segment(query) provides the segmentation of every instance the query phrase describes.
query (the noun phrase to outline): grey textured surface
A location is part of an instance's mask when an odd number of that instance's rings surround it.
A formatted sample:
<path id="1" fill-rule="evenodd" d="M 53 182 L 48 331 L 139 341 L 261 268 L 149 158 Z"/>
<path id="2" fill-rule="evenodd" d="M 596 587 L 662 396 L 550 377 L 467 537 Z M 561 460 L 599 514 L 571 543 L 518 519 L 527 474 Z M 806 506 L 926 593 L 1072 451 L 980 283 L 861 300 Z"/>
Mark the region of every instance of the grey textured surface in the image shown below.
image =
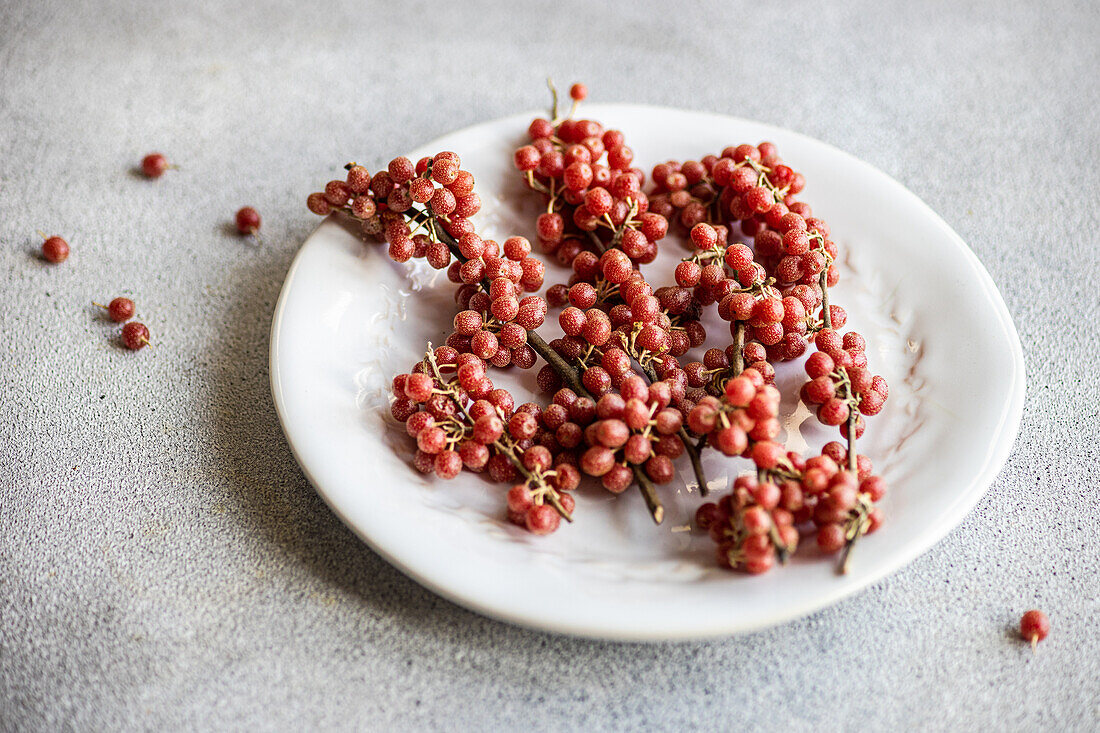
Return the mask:
<path id="1" fill-rule="evenodd" d="M 1100 726 L 1100 489 L 1099 324 L 1100 9 L 1095 3 L 790 3 L 604 9 L 578 2 L 523 4 L 291 4 L 227 11 L 225 3 L 115 3 L 92 7 L 8 0 L 0 9 L 0 729 L 465 729 L 487 725 L 525 729 L 897 729 L 1095 729 Z M 786 126 L 832 143 L 886 170 L 922 197 L 968 241 L 1001 289 L 1022 336 L 1028 371 L 1028 402 L 1016 451 L 978 508 L 950 536 L 906 569 L 833 608 L 771 630 L 725 641 L 647 646 L 588 642 L 530 632 L 475 616 L 421 589 L 363 546 L 320 501 L 296 465 L 280 431 L 268 392 L 268 328 L 279 288 L 295 250 L 317 221 L 303 209 L 304 195 L 350 157 L 373 166 L 445 131 L 543 104 L 545 75 L 584 80 L 600 101 L 636 101 L 731 113 Z M 135 355 L 115 346 L 112 328 L 87 303 L 131 292 L 157 346 Z M 1054 631 L 1035 656 L 1012 633 L 1021 612 L 1036 605 L 1048 611 Z M 225 230 L 233 211 L 247 201 L 265 214 L 263 246 L 250 246 Z M 68 236 L 74 255 L 52 268 L 34 257 L 37 228 Z M 130 172 L 142 153 L 161 149 L 183 168 L 153 183 Z"/>

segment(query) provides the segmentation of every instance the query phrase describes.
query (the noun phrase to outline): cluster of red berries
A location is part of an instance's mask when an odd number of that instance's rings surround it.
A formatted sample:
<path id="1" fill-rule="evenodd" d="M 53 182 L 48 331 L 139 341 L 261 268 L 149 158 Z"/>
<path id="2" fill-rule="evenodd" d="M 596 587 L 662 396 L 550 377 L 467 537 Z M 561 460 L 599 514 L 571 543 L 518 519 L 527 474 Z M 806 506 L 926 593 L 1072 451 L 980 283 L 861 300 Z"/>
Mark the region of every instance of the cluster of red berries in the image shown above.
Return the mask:
<path id="1" fill-rule="evenodd" d="M 678 296 L 702 308 L 717 303 L 719 316 L 730 323 L 730 334 L 742 339 L 742 357 L 746 363 L 755 365 L 770 379 L 768 362 L 790 360 L 802 356 L 807 349 L 809 332 L 819 324 L 813 315 L 823 304 L 818 289 L 803 284 L 780 290 L 767 269 L 754 259 L 754 251 L 743 243 L 730 241 L 727 226 L 698 222 L 690 231 L 689 239 L 696 251 L 677 266 L 675 276 L 678 288 L 689 291 Z M 833 315 L 838 319 L 847 319 L 843 310 L 833 305 Z"/>
<path id="2" fill-rule="evenodd" d="M 455 297 L 461 311 L 455 317 L 447 345 L 461 354 L 472 354 L 500 369 L 514 364 L 525 369 L 535 365 L 536 354 L 527 343 L 527 334 L 543 324 L 548 309 L 545 299 L 521 293 L 538 291 L 543 285 L 544 263 L 531 256 L 531 243 L 523 237 L 510 237 L 501 243 L 478 236 L 469 217 L 481 210 L 480 198 L 473 190 L 474 176 L 461 168 L 458 155 L 445 151 L 418 161 L 415 165 L 406 157 L 393 158 L 385 170 L 371 175 L 364 166 L 348 164 L 346 180 L 331 180 L 322 191 L 307 196 L 307 208 L 321 216 L 337 210 L 359 221 L 365 234 L 388 242 L 388 254 L 396 263 L 423 257 L 434 269 L 446 269 L 449 280 L 459 285 Z"/>
<path id="3" fill-rule="evenodd" d="M 677 267 L 677 281 L 702 307 L 717 300 L 719 317 L 729 321 L 735 352 L 711 348 L 701 361 L 686 365 L 690 385 L 719 393 L 716 405 L 699 405 L 688 420 L 696 432 L 716 415 L 733 414 L 751 396 L 747 386 L 730 393 L 730 363 L 751 364 L 743 374 L 758 372 L 766 383 L 774 376 L 770 362 L 800 358 L 812 344 L 817 348 L 805 365 L 810 378 L 799 395 L 809 405 L 818 405 L 817 415 L 822 424 L 838 426 L 849 447 L 830 442 L 822 455 L 807 459 L 760 440 L 767 434 L 745 435 L 726 426 L 726 442 L 756 463 L 757 477 L 743 477 L 730 495 L 700 509 L 699 522 L 708 526 L 722 564 L 761 573 L 796 546 L 799 525 L 814 524 L 818 547 L 827 553 L 844 549 L 881 524 L 881 513 L 874 505 L 886 491 L 885 481 L 871 474 L 870 460 L 855 453 L 854 445 L 865 429 L 863 417 L 880 413 L 889 391 L 884 379 L 868 370 L 865 339 L 856 332 L 840 333 L 848 317 L 841 307 L 828 304 L 828 291 L 840 277 L 834 262 L 839 253 L 825 222 L 812 216 L 808 206 L 794 198 L 804 187 L 804 178 L 784 164 L 773 144 L 728 146 L 720 155 L 680 164 L 673 161 L 655 167 L 653 207 L 689 230 L 689 239 L 696 252 Z M 753 237 L 753 248 L 730 241 L 735 223 L 744 236 Z"/>
<path id="4" fill-rule="evenodd" d="M 807 405 L 817 405 L 817 418 L 825 425 L 840 426 L 842 436 L 847 437 L 848 422 L 856 410 L 866 416 L 876 415 L 882 410 L 889 393 L 888 385 L 883 377 L 871 373 L 867 366 L 865 339 L 855 331 L 841 335 L 833 329 L 823 328 L 816 334 L 815 343 L 818 349 L 806 361 L 805 368 L 810 380 L 802 386 L 800 396 Z M 863 416 L 855 415 L 854 425 L 856 438 L 861 437 L 864 429 Z"/>
<path id="5" fill-rule="evenodd" d="M 108 318 L 115 323 L 124 323 L 120 336 L 120 340 L 125 347 L 131 350 L 138 350 L 149 344 L 150 333 L 147 327 L 139 322 L 129 320 L 134 317 L 136 310 L 135 304 L 131 299 L 124 297 L 116 297 L 106 305 L 93 302 L 94 305 L 107 311 Z"/>
<path id="6" fill-rule="evenodd" d="M 624 380 L 617 390 L 604 393 L 595 404 L 594 420 L 585 427 L 581 437 L 585 448 L 578 464 L 583 473 L 600 479 L 603 487 L 613 493 L 623 493 L 634 481 L 633 466 L 641 467 L 647 477 L 656 484 L 667 484 L 674 476 L 673 460 L 683 454 L 684 447 L 678 435 L 682 425 L 682 413 L 670 406 L 674 385 L 663 381 L 648 383 L 641 376 L 633 375 Z"/>
<path id="7" fill-rule="evenodd" d="M 840 277 L 834 262 L 839 253 L 826 224 L 795 198 L 805 185 L 804 177 L 783 163 L 774 144 L 728 146 L 720 155 L 680 164 L 674 161 L 655 166 L 649 213 L 673 219 L 686 231 L 693 253 L 676 268 L 676 285 L 657 290 L 658 319 L 685 321 L 675 351 L 666 347 L 648 375 L 683 381 L 683 397 L 677 404 L 690 431 L 727 455 L 741 455 L 754 461 L 757 477 L 745 477 L 720 504 L 705 504 L 699 517 L 719 544 L 722 564 L 761 573 L 797 546 L 799 523 L 816 525 L 818 546 L 829 552 L 841 549 L 881 524 L 881 514 L 874 504 L 885 493 L 885 482 L 871 474 L 870 460 L 854 452 L 854 442 L 864 431 L 862 416 L 879 413 L 889 391 L 884 380 L 868 371 L 864 339 L 856 333 L 839 334 L 848 317 L 841 307 L 828 304 L 827 291 Z M 774 379 L 773 362 L 803 357 L 812 342 L 818 349 L 806 366 L 813 380 L 801 390 L 805 402 L 817 405 L 821 422 L 839 427 L 849 446 L 831 442 L 826 453 L 806 460 L 777 444 L 779 392 L 770 384 Z M 600 346 L 583 337 L 586 331 L 599 333 L 602 320 L 576 306 L 630 310 L 630 296 L 611 292 L 599 265 L 615 249 L 607 249 L 600 259 L 589 253 L 574 254 L 572 277 L 567 285 L 553 286 L 547 295 L 553 305 L 570 303 L 559 320 L 567 336 L 560 351 L 585 365 L 585 356 Z M 701 360 L 680 365 L 678 357 L 707 338 L 697 321 L 702 310 L 713 303 L 730 326 L 733 344 L 708 349 Z M 752 238 L 752 248 L 734 239 L 735 224 L 739 233 Z M 600 388 L 608 380 L 593 378 L 591 387 Z M 534 138 L 543 129 L 537 119 L 532 128 Z M 639 355 L 624 348 L 628 364 Z M 523 155 L 517 154 L 516 165 L 523 171 Z M 699 333 L 698 343 L 692 343 L 689 332 Z"/>
<path id="8" fill-rule="evenodd" d="M 514 484 L 507 495 L 508 519 L 536 534 L 547 534 L 556 530 L 562 517 L 570 520 L 576 502 L 567 492 L 576 488 L 580 480 L 575 456 L 547 439 L 544 412 L 558 412 L 529 402 L 516 409 L 514 399 L 508 391 L 495 388 L 486 373 L 486 362 L 472 353 L 460 353 L 446 345 L 432 351 L 408 373 L 393 378 L 394 401 L 390 413 L 405 424 L 407 433 L 416 440 L 417 449 L 412 463 L 420 471 L 451 480 L 464 468 L 476 473 L 487 472 L 493 481 Z"/>
<path id="9" fill-rule="evenodd" d="M 529 241 L 522 237 L 509 237 L 500 248 L 493 240 L 484 240 L 473 231 L 458 238 L 457 247 L 464 261 L 455 261 L 448 268 L 448 279 L 460 285 L 456 293 L 456 301 L 463 310 L 455 316 L 447 344 L 462 353 L 472 353 L 501 369 L 513 364 L 526 370 L 536 363 L 536 354 L 527 343 L 527 334 L 544 324 L 548 308 L 546 301 L 537 295 L 520 296 L 523 291 L 537 291 L 543 284 L 544 266 L 540 261 L 530 256 L 531 248 Z M 481 284 L 486 281 L 490 284 L 487 291 Z"/>
<path id="10" fill-rule="evenodd" d="M 560 264 L 569 265 L 578 253 L 586 249 L 616 247 L 638 264 L 651 263 L 657 256 L 657 242 L 667 233 L 667 221 L 661 216 L 650 213 L 648 197 L 641 189 L 645 183 L 645 173 L 632 165 L 634 156 L 619 130 L 605 130 L 598 121 L 557 117 L 556 103 L 550 119 L 540 118 L 533 121 L 528 130 L 532 143 L 516 149 L 513 163 L 524 175 L 528 186 L 543 195 L 548 208 L 537 220 L 538 241 L 544 253 L 556 255 Z M 587 95 L 587 89 L 575 84 L 571 90 L 574 106 Z"/>
<path id="11" fill-rule="evenodd" d="M 475 230 L 469 219 L 481 209 L 481 200 L 474 190 L 474 176 L 461 168 L 459 155 L 445 151 L 419 160 L 415 165 L 406 157 L 393 158 L 386 169 L 372 174 L 362 165 L 348 163 L 346 180 L 330 180 L 323 191 L 310 194 L 306 204 L 313 213 L 324 216 L 334 211 L 341 211 L 360 221 L 364 234 L 378 241 L 385 240 L 389 245 L 389 256 L 399 263 L 414 258 L 424 258 L 434 269 L 444 269 L 451 263 L 452 251 L 440 240 L 441 228 L 455 240 Z M 415 220 L 405 215 L 413 211 L 419 212 Z"/>

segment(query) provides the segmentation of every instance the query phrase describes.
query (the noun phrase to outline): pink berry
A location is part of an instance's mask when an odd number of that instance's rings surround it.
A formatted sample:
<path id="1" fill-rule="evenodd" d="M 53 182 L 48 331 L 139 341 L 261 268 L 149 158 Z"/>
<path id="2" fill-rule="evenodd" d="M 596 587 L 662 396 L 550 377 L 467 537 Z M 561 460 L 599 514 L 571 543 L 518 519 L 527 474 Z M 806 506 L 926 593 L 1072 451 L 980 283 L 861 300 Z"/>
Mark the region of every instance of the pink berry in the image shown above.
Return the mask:
<path id="1" fill-rule="evenodd" d="M 151 153 L 143 158 L 141 162 L 142 173 L 149 178 L 158 178 L 171 167 L 163 154 L 159 153 Z"/>
<path id="2" fill-rule="evenodd" d="M 111 320 L 117 323 L 124 323 L 134 316 L 135 312 L 135 306 L 132 300 L 124 297 L 116 297 L 106 306 L 99 306 L 106 309 Z"/>
<path id="3" fill-rule="evenodd" d="M 236 214 L 235 220 L 238 232 L 244 235 L 248 235 L 255 234 L 261 226 L 261 218 L 258 212 L 253 207 L 247 206 L 240 209 Z"/>
<path id="4" fill-rule="evenodd" d="M 839 523 L 831 522 L 819 527 L 817 535 L 817 543 L 820 549 L 826 553 L 833 553 L 838 551 L 844 547 L 845 542 L 844 529 Z"/>
<path id="5" fill-rule="evenodd" d="M 1050 628 L 1049 618 L 1040 610 L 1034 609 L 1026 612 L 1022 617 L 1020 621 L 1020 632 L 1022 637 L 1026 640 L 1031 642 L 1033 649 L 1038 641 L 1042 641 L 1048 636 Z"/>
<path id="6" fill-rule="evenodd" d="M 128 323 L 123 327 L 121 336 L 122 342 L 128 349 L 135 350 L 139 350 L 149 343 L 150 332 L 144 324 L 135 321 Z"/>
<path id="7" fill-rule="evenodd" d="M 67 242 L 62 238 L 58 236 L 52 236 L 44 239 L 42 250 L 43 257 L 50 263 L 57 264 L 65 261 L 68 257 L 70 252 L 70 248 Z"/>
<path id="8" fill-rule="evenodd" d="M 540 505 L 533 505 L 526 513 L 525 523 L 528 530 L 537 535 L 546 535 L 555 531 L 558 527 L 560 523 L 560 516 L 557 511 L 548 505 L 542 504 Z"/>

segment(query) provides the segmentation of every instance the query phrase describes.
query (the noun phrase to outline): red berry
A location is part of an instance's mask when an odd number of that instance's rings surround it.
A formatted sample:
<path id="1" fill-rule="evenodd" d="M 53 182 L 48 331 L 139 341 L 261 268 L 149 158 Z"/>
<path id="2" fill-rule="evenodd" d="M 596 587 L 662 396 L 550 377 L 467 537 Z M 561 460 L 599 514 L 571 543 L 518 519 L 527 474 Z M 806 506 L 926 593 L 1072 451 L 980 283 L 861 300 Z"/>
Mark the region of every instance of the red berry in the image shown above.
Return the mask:
<path id="1" fill-rule="evenodd" d="M 453 479 L 459 474 L 463 466 L 462 458 L 458 452 L 453 450 L 444 450 L 435 456 L 434 465 L 434 470 L 438 477 L 444 479 Z"/>
<path id="2" fill-rule="evenodd" d="M 551 137 L 554 132 L 554 128 L 551 122 L 545 119 L 534 119 L 528 129 L 529 136 L 534 140 L 542 139 Z"/>
<path id="3" fill-rule="evenodd" d="M 319 192 L 313 192 L 307 198 L 307 207 L 313 213 L 322 216 L 328 215 L 332 210 L 332 206 L 325 198 L 323 193 Z"/>
<path id="4" fill-rule="evenodd" d="M 171 167 L 163 154 L 157 153 L 151 153 L 143 158 L 141 164 L 142 171 L 145 176 L 151 178 L 158 178 L 167 170 Z"/>
<path id="5" fill-rule="evenodd" d="M 122 330 L 121 336 L 122 342 L 126 348 L 133 350 L 139 350 L 149 343 L 150 332 L 144 324 L 135 321 L 126 323 Z"/>
<path id="6" fill-rule="evenodd" d="M 582 101 L 587 97 L 588 93 L 587 87 L 581 83 L 576 83 L 571 86 L 569 93 L 571 98 L 577 102 Z"/>
<path id="7" fill-rule="evenodd" d="M 590 189 L 586 194 L 584 201 L 585 206 L 592 215 L 597 217 L 601 217 L 611 211 L 613 203 L 613 199 L 610 193 L 605 189 L 600 187 Z"/>
<path id="8" fill-rule="evenodd" d="M 240 209 L 236 214 L 236 225 L 238 232 L 244 235 L 255 234 L 261 226 L 261 218 L 258 212 L 252 207 L 247 206 Z"/>
<path id="9" fill-rule="evenodd" d="M 718 235 L 715 229 L 710 224 L 704 223 L 698 223 L 690 230 L 690 237 L 695 247 L 701 250 L 709 249 L 715 246 L 718 240 Z"/>
<path id="10" fill-rule="evenodd" d="M 1020 623 L 1020 632 L 1022 637 L 1026 640 L 1031 642 L 1033 649 L 1038 641 L 1042 641 L 1048 636 L 1050 628 L 1049 619 L 1041 610 L 1028 610 L 1022 617 Z"/>
<path id="11" fill-rule="evenodd" d="M 555 531 L 558 527 L 560 523 L 560 516 L 557 511 L 548 505 L 543 504 L 531 506 L 526 512 L 525 523 L 528 530 L 537 535 L 546 535 Z"/>
<path id="12" fill-rule="evenodd" d="M 135 306 L 132 300 L 124 297 L 117 297 L 110 301 L 107 307 L 108 315 L 111 320 L 117 323 L 122 323 L 127 321 L 135 315 Z"/>
<path id="13" fill-rule="evenodd" d="M 765 440 L 756 443 L 752 448 L 752 459 L 759 468 L 767 470 L 775 467 L 784 458 L 785 454 L 783 447 L 769 440 Z"/>
<path id="14" fill-rule="evenodd" d="M 817 351 L 808 358 L 805 367 L 807 374 L 813 379 L 829 375 L 835 368 L 834 360 L 826 353 L 822 351 Z"/>
<path id="15" fill-rule="evenodd" d="M 434 380 L 427 374 L 420 373 L 409 375 L 406 381 L 405 391 L 409 398 L 417 402 L 423 403 L 431 399 L 434 385 Z"/>
<path id="16" fill-rule="evenodd" d="M 487 445 L 492 443 L 499 439 L 503 433 L 504 428 L 503 423 L 497 415 L 493 414 L 487 414 L 477 418 L 473 427 L 473 438 L 478 442 Z"/>
<path id="17" fill-rule="evenodd" d="M 48 262 L 56 264 L 65 261 L 68 257 L 70 252 L 70 248 L 67 242 L 62 238 L 58 236 L 52 236 L 44 239 L 42 247 L 42 252 L 43 256 Z"/>
<path id="18" fill-rule="evenodd" d="M 514 163 L 517 169 L 521 171 L 532 171 L 538 167 L 541 157 L 539 152 L 533 145 L 526 145 L 516 150 L 514 154 Z"/>
<path id="19" fill-rule="evenodd" d="M 818 417 L 820 421 L 826 425 L 838 426 L 845 422 L 849 416 L 849 409 L 848 404 L 837 398 L 830 398 L 818 409 Z"/>
<path id="20" fill-rule="evenodd" d="M 820 549 L 826 553 L 833 553 L 838 551 L 843 548 L 846 540 L 843 527 L 839 523 L 831 522 L 819 527 L 817 535 L 817 543 Z"/>
<path id="21" fill-rule="evenodd" d="M 406 421 L 406 429 L 408 434 L 412 437 L 416 437 L 425 429 L 433 427 L 435 423 L 435 419 L 430 413 L 421 411 L 413 414 Z"/>

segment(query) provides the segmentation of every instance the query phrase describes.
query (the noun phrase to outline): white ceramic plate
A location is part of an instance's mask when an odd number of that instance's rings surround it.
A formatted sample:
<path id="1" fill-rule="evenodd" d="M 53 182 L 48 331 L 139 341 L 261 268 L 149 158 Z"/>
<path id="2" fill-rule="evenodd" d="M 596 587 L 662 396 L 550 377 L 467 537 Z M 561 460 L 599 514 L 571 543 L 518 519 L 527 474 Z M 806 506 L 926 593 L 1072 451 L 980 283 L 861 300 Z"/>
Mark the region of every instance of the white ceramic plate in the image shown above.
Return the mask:
<path id="1" fill-rule="evenodd" d="M 731 144 L 771 140 L 809 183 L 802 196 L 829 225 L 845 256 L 843 279 L 831 296 L 850 311 L 849 327 L 865 333 L 871 367 L 886 376 L 892 388 L 886 411 L 871 420 L 860 446 L 892 486 L 882 504 L 887 524 L 857 546 L 849 575 L 836 576 L 832 560 L 818 556 L 811 537 L 790 565 L 756 578 L 716 569 L 711 540 L 687 526 L 700 497 L 680 480 L 662 490 L 667 513 L 663 526 L 654 527 L 636 491 L 615 498 L 594 487 L 577 492 L 576 522 L 547 537 L 534 537 L 504 521 L 504 487 L 465 472 L 449 483 L 422 476 L 409 465 L 413 443 L 387 413 L 390 378 L 421 358 L 427 342 L 442 343 L 454 312 L 453 284 L 424 266 L 397 265 L 335 221 L 325 221 L 304 244 L 286 279 L 272 326 L 271 375 L 274 398 L 288 441 L 307 475 L 334 511 L 375 550 L 417 581 L 464 606 L 517 624 L 583 636 L 639 640 L 697 638 L 748 631 L 786 621 L 833 603 L 906 564 L 956 526 L 980 498 L 1007 458 L 1018 429 L 1024 396 L 1024 369 L 1019 339 L 1002 299 L 984 268 L 958 236 L 920 200 L 887 175 L 833 147 L 789 131 L 731 117 L 642 106 L 588 105 L 582 114 L 624 131 L 643 169 L 668 158 L 695 159 Z M 484 207 L 476 221 L 483 236 L 532 235 L 540 203 L 523 188 L 511 164 L 513 148 L 524 142 L 529 112 L 454 132 L 410 154 L 413 159 L 446 149 L 457 151 L 475 176 Z M 789 446 L 817 448 L 836 434 L 819 426 L 797 402 L 801 363 L 778 370 Z M 705 464 L 712 486 L 722 487 L 748 465 L 709 453 Z M 681 245 L 666 239 L 661 259 L 647 270 L 653 281 L 667 282 Z M 528 392 L 536 370 L 495 381 Z M 565 270 L 551 264 L 547 283 L 565 278 Z M 549 340 L 557 324 L 553 314 L 543 332 Z"/>

